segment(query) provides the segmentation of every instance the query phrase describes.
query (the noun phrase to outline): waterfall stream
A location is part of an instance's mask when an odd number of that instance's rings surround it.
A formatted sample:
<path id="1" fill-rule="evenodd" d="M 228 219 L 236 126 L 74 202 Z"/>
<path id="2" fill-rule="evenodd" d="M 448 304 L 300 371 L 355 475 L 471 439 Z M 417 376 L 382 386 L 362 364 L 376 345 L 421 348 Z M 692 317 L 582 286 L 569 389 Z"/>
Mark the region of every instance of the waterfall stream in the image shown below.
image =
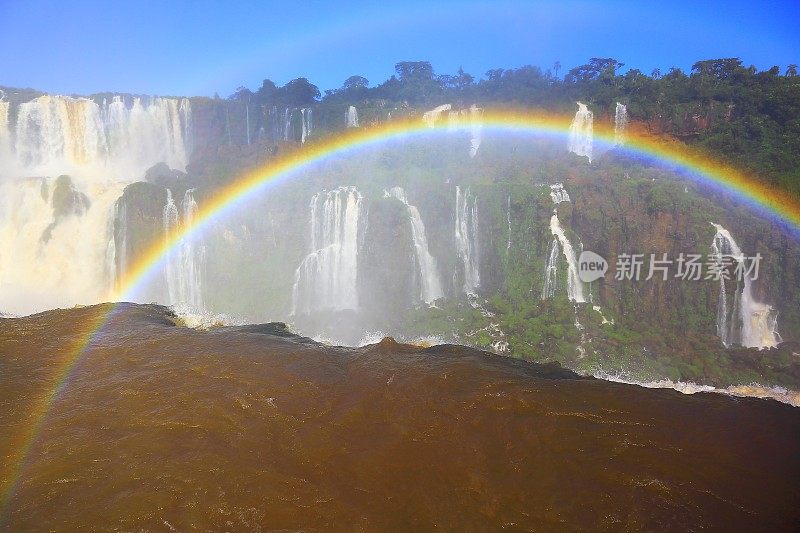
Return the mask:
<path id="1" fill-rule="evenodd" d="M 355 187 L 340 187 L 334 190 L 316 194 L 310 202 L 310 252 L 301 262 L 296 270 L 292 293 L 292 315 L 305 314 L 326 309 L 341 310 L 358 308 L 357 280 L 359 227 L 362 207 L 362 196 Z"/>
<path id="2" fill-rule="evenodd" d="M 569 132 L 568 145 L 569 151 L 577 155 L 587 157 L 591 163 L 593 152 L 593 114 L 584 103 L 578 102 L 577 104 L 579 108 L 571 124 Z"/>
<path id="3" fill-rule="evenodd" d="M 777 311 L 769 305 L 756 301 L 752 293 L 753 274 L 749 270 L 744 254 L 728 230 L 718 224 L 712 223 L 716 230 L 712 244 L 712 258 L 722 266 L 726 257 L 734 261 L 737 269 L 741 272 L 741 280 L 737 280 L 732 303 L 728 299 L 728 294 L 724 278 L 720 277 L 720 291 L 717 309 L 717 333 L 725 347 L 736 344 L 747 347 L 764 348 L 773 347 L 782 341 L 777 331 Z"/>
<path id="4" fill-rule="evenodd" d="M 415 253 L 415 261 L 420 282 L 420 300 L 428 304 L 432 303 L 443 296 L 439 274 L 435 258 L 430 254 L 425 227 L 417 208 L 409 203 L 404 190 L 400 187 L 393 187 L 384 193 L 385 197 L 391 197 L 397 199 L 405 205 L 411 222 L 412 236 Z"/>
<path id="5" fill-rule="evenodd" d="M 463 265 L 463 291 L 468 294 L 474 294 L 480 284 L 479 261 L 477 198 L 472 194 L 469 187 L 463 192 L 457 185 L 456 190 L 456 201 L 455 240 L 457 253 Z"/>

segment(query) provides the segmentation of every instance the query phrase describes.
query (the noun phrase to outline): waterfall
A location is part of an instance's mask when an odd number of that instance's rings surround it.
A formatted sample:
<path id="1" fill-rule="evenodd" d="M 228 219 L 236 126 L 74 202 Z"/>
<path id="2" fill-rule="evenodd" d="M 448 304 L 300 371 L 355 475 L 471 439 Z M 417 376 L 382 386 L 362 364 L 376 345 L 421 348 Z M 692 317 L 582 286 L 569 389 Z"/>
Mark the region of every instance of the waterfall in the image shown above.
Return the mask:
<path id="1" fill-rule="evenodd" d="M 190 100 L 187 98 L 181 98 L 179 105 L 179 115 L 183 125 L 183 152 L 188 163 L 188 157 L 192 152 L 194 146 L 193 141 L 193 117 Z"/>
<path id="2" fill-rule="evenodd" d="M 282 129 L 282 121 L 279 116 L 277 106 L 273 106 L 269 109 L 268 114 L 269 123 L 271 130 L 271 138 L 272 142 L 276 142 L 283 138 Z"/>
<path id="3" fill-rule="evenodd" d="M 19 105 L 14 130 L 13 154 L 4 166 L 14 174 L 74 175 L 121 179 L 135 179 L 141 177 L 146 169 L 158 162 L 165 162 L 172 168 L 185 169 L 190 148 L 188 141 L 191 118 L 191 108 L 188 99 L 151 98 L 144 102 L 139 98 L 128 99 L 129 103 L 118 96 L 100 105 L 90 99 L 59 96 L 43 96 Z"/>
<path id="4" fill-rule="evenodd" d="M 170 253 L 165 263 L 165 273 L 169 302 L 171 304 L 176 304 L 181 303 L 180 292 L 181 279 L 180 281 L 181 261 L 180 254 L 173 249 Z M 167 188 L 167 200 L 163 212 L 164 240 L 166 249 L 170 249 L 175 233 L 179 231 L 179 215 L 177 206 L 174 202 L 172 192 Z"/>
<path id="5" fill-rule="evenodd" d="M 395 187 L 385 192 L 383 196 L 397 199 L 405 205 L 410 219 L 415 253 L 415 260 L 419 274 L 420 286 L 419 299 L 429 305 L 443 296 L 436 260 L 430 253 L 428 245 L 425 227 L 418 210 L 415 206 L 409 204 L 404 191 L 401 187 Z"/>
<path id="6" fill-rule="evenodd" d="M 359 127 L 359 120 L 357 111 L 356 107 L 351 105 L 348 109 L 346 113 L 345 119 L 347 128 Z"/>
<path id="7" fill-rule="evenodd" d="M 305 314 L 324 309 L 342 310 L 358 308 L 357 275 L 359 226 L 361 214 L 362 196 L 355 187 L 340 187 L 334 190 L 316 194 L 310 202 L 310 252 L 301 262 L 296 270 L 292 294 L 292 315 Z"/>
<path id="8" fill-rule="evenodd" d="M 0 161 L 4 160 L 7 158 L 11 157 L 11 134 L 9 120 L 9 116 L 10 106 L 9 102 L 0 100 Z"/>
<path id="9" fill-rule="evenodd" d="M 113 219 L 110 220 L 111 224 L 110 238 L 108 243 L 106 256 L 107 264 L 106 270 L 110 275 L 111 287 L 116 289 L 126 273 L 128 266 L 128 241 L 127 207 L 124 202 L 118 199 L 114 205 Z"/>
<path id="10" fill-rule="evenodd" d="M 313 127 L 312 118 L 312 109 L 308 108 L 302 108 L 301 111 L 302 124 L 301 143 L 304 144 L 312 131 Z"/>
<path id="11" fill-rule="evenodd" d="M 173 242 L 177 234 L 183 228 L 191 226 L 195 223 L 198 207 L 193 195 L 194 189 L 187 190 L 182 201 L 180 211 L 174 201 L 171 191 L 167 188 L 167 200 L 163 212 L 164 237 L 166 247 L 172 249 L 165 264 L 165 274 L 169 303 L 173 305 L 183 305 L 194 311 L 202 311 L 204 307 L 202 293 L 202 281 L 205 262 L 205 247 L 195 242 L 191 236 L 186 237 L 177 245 Z"/>
<path id="12" fill-rule="evenodd" d="M 508 195 L 507 200 L 507 258 L 510 257 L 510 252 L 512 244 L 512 236 L 511 213 L 511 197 L 512 196 Z"/>
<path id="13" fill-rule="evenodd" d="M 544 300 L 554 298 L 557 287 L 557 274 L 559 247 L 557 238 L 554 238 L 552 242 L 545 268 L 545 280 L 543 286 L 541 299 Z"/>
<path id="14" fill-rule="evenodd" d="M 22 313 L 51 308 L 93 303 L 106 299 L 124 272 L 126 257 L 125 229 L 115 231 L 115 221 L 125 217 L 124 207 L 117 204 L 126 183 L 142 176 L 149 167 L 162 161 L 174 168 L 185 168 L 191 148 L 191 105 L 187 99 L 116 97 L 98 102 L 90 99 L 59 96 L 42 96 L 11 109 L 8 102 L 0 102 L 0 173 L 9 176 L 0 181 L 0 248 L 6 253 L 0 254 L 0 307 Z M 36 174 L 62 177 L 34 179 L 22 177 Z"/>
<path id="15" fill-rule="evenodd" d="M 250 125 L 249 108 L 249 104 L 250 103 L 246 104 L 246 136 L 247 144 L 249 147 L 251 143 L 250 134 Z"/>
<path id="16" fill-rule="evenodd" d="M 550 221 L 550 227 L 552 235 L 557 239 L 564 256 L 567 262 L 567 287 L 569 300 L 576 303 L 585 303 L 582 280 L 579 279 L 577 256 L 561 225 L 555 209 Z M 551 247 L 551 257 L 553 252 L 553 247 Z"/>
<path id="17" fill-rule="evenodd" d="M 756 301 L 752 293 L 752 283 L 754 279 L 746 263 L 744 254 L 728 230 L 720 225 L 712 223 L 716 230 L 712 244 L 712 257 L 718 265 L 724 265 L 724 259 L 729 258 L 736 263 L 735 267 L 741 274 L 741 280 L 737 280 L 732 305 L 728 302 L 728 294 L 724 279 L 720 277 L 720 292 L 717 309 L 717 332 L 722 342 L 726 347 L 736 343 L 746 347 L 764 348 L 777 346 L 782 340 L 777 331 L 777 311 L 769 305 Z"/>
<path id="18" fill-rule="evenodd" d="M 470 147 L 470 157 L 475 157 L 482 141 L 483 109 L 473 104 L 470 108 L 470 128 L 471 132 Z"/>
<path id="19" fill-rule="evenodd" d="M 550 186 L 550 195 L 553 202 L 556 205 L 563 202 L 571 202 L 570 198 L 567 192 L 564 187 L 563 183 L 557 183 Z"/>
<path id="20" fill-rule="evenodd" d="M 579 108 L 571 124 L 569 134 L 568 147 L 569 151 L 577 155 L 587 157 L 591 163 L 592 157 L 593 129 L 593 115 L 584 103 L 578 102 L 577 104 Z"/>
<path id="21" fill-rule="evenodd" d="M 63 178 L 0 179 L 0 286 L 0 309 L 20 315 L 43 310 L 98 302 L 107 298 L 113 286 L 113 272 L 109 271 L 107 261 L 109 234 L 116 200 L 121 195 L 124 183 L 98 183 L 87 180 Z"/>
<path id="22" fill-rule="evenodd" d="M 483 114 L 484 110 L 473 104 L 469 109 L 453 110 L 452 104 L 444 104 L 424 113 L 422 118 L 427 127 L 434 128 L 442 117 L 446 113 L 448 131 L 453 132 L 461 131 L 468 132 L 470 137 L 469 144 L 469 153 L 471 158 L 475 157 L 482 142 Z"/>
<path id="23" fill-rule="evenodd" d="M 424 113 L 423 114 L 423 121 L 429 128 L 433 128 L 440 117 L 443 113 L 447 111 L 449 112 L 452 108 L 452 104 L 444 104 Z"/>
<path id="24" fill-rule="evenodd" d="M 186 237 L 181 245 L 182 277 L 181 294 L 183 303 L 188 304 L 192 310 L 200 311 L 204 309 L 203 292 L 203 283 L 206 255 L 206 249 L 202 242 L 196 241 L 197 237 Z M 184 227 L 193 227 L 197 220 L 198 205 L 194 197 L 195 189 L 188 189 L 185 193 L 181 206 L 183 213 L 183 221 Z"/>
<path id="25" fill-rule="evenodd" d="M 463 291 L 468 294 L 474 294 L 480 283 L 479 266 L 478 223 L 477 198 L 471 194 L 469 187 L 462 193 L 461 188 L 456 186 L 456 201 L 455 240 L 457 253 L 463 264 Z"/>
<path id="26" fill-rule="evenodd" d="M 614 138 L 616 146 L 624 144 L 628 121 L 627 110 L 626 105 L 617 102 L 616 104 L 614 130 Z"/>
<path id="27" fill-rule="evenodd" d="M 283 130 L 283 141 L 290 141 L 291 126 L 291 122 L 293 111 L 287 107 L 284 111 Z"/>

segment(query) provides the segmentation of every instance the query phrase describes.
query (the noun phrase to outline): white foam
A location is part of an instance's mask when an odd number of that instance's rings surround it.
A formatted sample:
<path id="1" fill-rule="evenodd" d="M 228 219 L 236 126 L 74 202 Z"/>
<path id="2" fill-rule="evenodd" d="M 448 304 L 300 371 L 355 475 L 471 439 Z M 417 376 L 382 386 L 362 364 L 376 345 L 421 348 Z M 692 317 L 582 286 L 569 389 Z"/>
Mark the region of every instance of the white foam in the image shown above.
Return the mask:
<path id="1" fill-rule="evenodd" d="M 610 373 L 603 371 L 598 371 L 593 374 L 594 377 L 608 381 L 629 384 L 649 388 L 673 389 L 684 394 L 694 394 L 700 392 L 710 392 L 732 396 L 743 397 L 770 398 L 800 408 L 800 392 L 777 386 L 767 386 L 757 383 L 734 385 L 723 388 L 686 381 L 674 381 L 667 379 L 648 381 L 639 381 L 620 373 Z"/>

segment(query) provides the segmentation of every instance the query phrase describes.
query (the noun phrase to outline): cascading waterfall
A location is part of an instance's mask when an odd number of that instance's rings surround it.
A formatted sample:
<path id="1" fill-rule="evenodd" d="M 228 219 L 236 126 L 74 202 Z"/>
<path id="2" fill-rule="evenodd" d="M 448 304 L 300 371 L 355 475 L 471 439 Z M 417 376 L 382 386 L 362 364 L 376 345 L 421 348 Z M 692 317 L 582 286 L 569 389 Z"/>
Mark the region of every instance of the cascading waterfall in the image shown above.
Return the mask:
<path id="1" fill-rule="evenodd" d="M 628 121 L 627 110 L 626 105 L 617 102 L 615 112 L 614 135 L 615 145 L 623 145 L 625 141 L 625 134 L 627 129 Z"/>
<path id="2" fill-rule="evenodd" d="M 583 289 L 583 284 L 579 277 L 578 268 L 577 256 L 559 220 L 555 209 L 550 221 L 551 232 L 559 244 L 567 263 L 567 288 L 569 300 L 575 303 L 585 303 L 585 299 Z"/>
<path id="3" fill-rule="evenodd" d="M 312 108 L 301 108 L 302 127 L 301 138 L 301 143 L 304 144 L 311 133 L 313 128 L 312 115 Z"/>
<path id="4" fill-rule="evenodd" d="M 327 309 L 337 310 L 358 309 L 357 279 L 359 228 L 362 206 L 362 196 L 355 187 L 340 187 L 334 190 L 316 194 L 310 202 L 310 252 L 301 262 L 296 270 L 292 294 L 292 315 L 299 315 Z"/>
<path id="5" fill-rule="evenodd" d="M 351 105 L 348 109 L 345 117 L 346 127 L 349 128 L 359 127 L 359 122 L 358 113 L 356 107 Z"/>
<path id="6" fill-rule="evenodd" d="M 108 269 L 107 261 L 110 220 L 114 212 L 114 204 L 121 194 L 125 184 L 117 183 L 99 183 L 81 179 L 18 178 L 0 181 L 0 294 L 0 308 L 7 312 L 22 315 L 42 310 L 84 304 L 96 303 L 107 298 L 113 286 L 113 272 Z"/>
<path id="7" fill-rule="evenodd" d="M 575 316 L 574 324 L 580 337 L 580 341 L 577 347 L 580 357 L 584 357 L 586 353 L 586 331 L 579 318 L 578 304 L 586 302 L 583 290 L 583 284 L 579 277 L 577 256 L 558 218 L 558 204 L 571 201 L 562 183 L 551 185 L 551 197 L 555 205 L 550 221 L 550 227 L 553 238 L 545 268 L 545 278 L 542 291 L 542 300 L 553 298 L 556 292 L 558 277 L 558 255 L 560 249 L 567 264 L 567 296 L 573 305 Z"/>
<path id="8" fill-rule="evenodd" d="M 205 248 L 202 244 L 195 241 L 191 237 L 187 237 L 171 252 L 165 264 L 165 275 L 168 294 L 170 304 L 184 306 L 193 311 L 204 311 L 202 288 L 203 273 L 205 269 Z M 180 210 L 174 201 L 172 193 L 167 189 L 167 201 L 163 211 L 164 239 L 168 246 L 172 241 L 176 233 L 183 227 L 188 227 L 194 224 L 197 213 L 198 206 L 193 196 L 194 189 L 187 190 L 181 203 Z"/>
<path id="9" fill-rule="evenodd" d="M 716 230 L 711 246 L 713 259 L 720 265 L 724 265 L 723 258 L 728 257 L 736 263 L 736 268 L 741 274 L 741 280 L 737 280 L 737 284 L 731 306 L 728 301 L 728 295 L 724 279 L 720 277 L 720 292 L 717 311 L 717 332 L 722 342 L 726 347 L 735 344 L 762 349 L 776 346 L 782 341 L 777 331 L 777 311 L 769 305 L 756 301 L 752 293 L 753 273 L 750 272 L 744 255 L 729 231 L 720 225 L 712 223 Z"/>
<path id="10" fill-rule="evenodd" d="M 405 205 L 410 219 L 415 253 L 415 257 L 420 283 L 419 299 L 429 305 L 443 296 L 439 274 L 435 258 L 430 254 L 425 227 L 417 208 L 409 203 L 404 190 L 400 187 L 394 187 L 384 193 L 385 197 L 395 198 Z"/>
<path id="11" fill-rule="evenodd" d="M 133 179 L 141 177 L 146 169 L 158 162 L 165 162 L 172 168 L 185 169 L 190 149 L 188 136 L 191 122 L 191 107 L 188 99 L 151 98 L 145 102 L 140 98 L 129 99 L 130 105 L 121 97 L 114 97 L 110 103 L 105 100 L 101 106 L 89 99 L 58 96 L 43 96 L 19 105 L 14 130 L 13 156 L 3 164 L 7 172 L 18 175 L 42 174 L 47 175 L 69 174 L 96 178 Z"/>
<path id="12" fill-rule="evenodd" d="M 570 127 L 568 142 L 568 147 L 569 151 L 577 155 L 587 157 L 591 163 L 592 158 L 593 142 L 593 113 L 589 111 L 586 105 L 577 101 L 578 109 Z"/>
<path id="13" fill-rule="evenodd" d="M 470 191 L 469 187 L 462 193 L 461 188 L 456 186 L 456 204 L 455 237 L 456 249 L 463 266 L 463 291 L 468 294 L 474 294 L 480 284 L 478 234 L 478 220 L 477 199 Z"/>
<path id="14" fill-rule="evenodd" d="M 575 303 L 585 303 L 585 298 L 583 290 L 583 284 L 579 277 L 577 256 L 572 245 L 567 237 L 558 217 L 557 206 L 563 202 L 571 202 L 570 198 L 562 183 L 550 184 L 550 196 L 554 206 L 550 222 L 550 228 L 553 239 L 545 266 L 545 279 L 542 292 L 542 300 L 554 297 L 557 287 L 558 254 L 560 248 L 567 263 L 567 288 L 569 300 Z"/>

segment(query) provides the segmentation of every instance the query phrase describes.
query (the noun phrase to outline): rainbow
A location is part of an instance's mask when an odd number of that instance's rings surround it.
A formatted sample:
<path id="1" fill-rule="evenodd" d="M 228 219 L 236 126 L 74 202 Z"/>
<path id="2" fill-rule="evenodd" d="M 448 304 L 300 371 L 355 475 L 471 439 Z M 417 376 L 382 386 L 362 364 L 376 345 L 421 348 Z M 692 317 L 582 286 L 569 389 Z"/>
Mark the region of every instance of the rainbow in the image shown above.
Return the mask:
<path id="1" fill-rule="evenodd" d="M 394 141 L 447 131 L 446 123 L 431 129 L 417 118 L 392 120 L 378 126 L 349 129 L 309 143 L 302 147 L 292 150 L 261 167 L 246 173 L 219 191 L 209 200 L 200 205 L 194 225 L 180 229 L 169 239 L 154 243 L 126 272 L 111 300 L 118 302 L 134 299 L 138 290 L 162 272 L 162 266 L 174 248 L 239 207 L 248 200 L 274 186 L 299 175 L 312 166 L 325 160 Z M 704 185 L 729 193 L 795 234 L 800 236 L 800 201 L 788 193 L 770 188 L 767 184 L 701 153 L 689 149 L 683 144 L 654 136 L 630 132 L 622 149 L 629 154 L 666 166 Z M 19 434 L 12 447 L 17 451 L 0 479 L 0 525 L 11 500 L 30 450 L 43 426 L 48 412 L 66 388 L 71 374 L 96 339 L 113 320 L 120 307 L 113 303 L 107 312 L 82 328 L 73 346 L 53 380 L 53 385 L 40 399 L 33 410 L 32 423 Z M 533 110 L 498 109 L 485 111 L 483 115 L 483 130 L 563 137 L 568 131 L 571 118 Z M 613 131 L 595 128 L 595 139 L 613 146 Z"/>

